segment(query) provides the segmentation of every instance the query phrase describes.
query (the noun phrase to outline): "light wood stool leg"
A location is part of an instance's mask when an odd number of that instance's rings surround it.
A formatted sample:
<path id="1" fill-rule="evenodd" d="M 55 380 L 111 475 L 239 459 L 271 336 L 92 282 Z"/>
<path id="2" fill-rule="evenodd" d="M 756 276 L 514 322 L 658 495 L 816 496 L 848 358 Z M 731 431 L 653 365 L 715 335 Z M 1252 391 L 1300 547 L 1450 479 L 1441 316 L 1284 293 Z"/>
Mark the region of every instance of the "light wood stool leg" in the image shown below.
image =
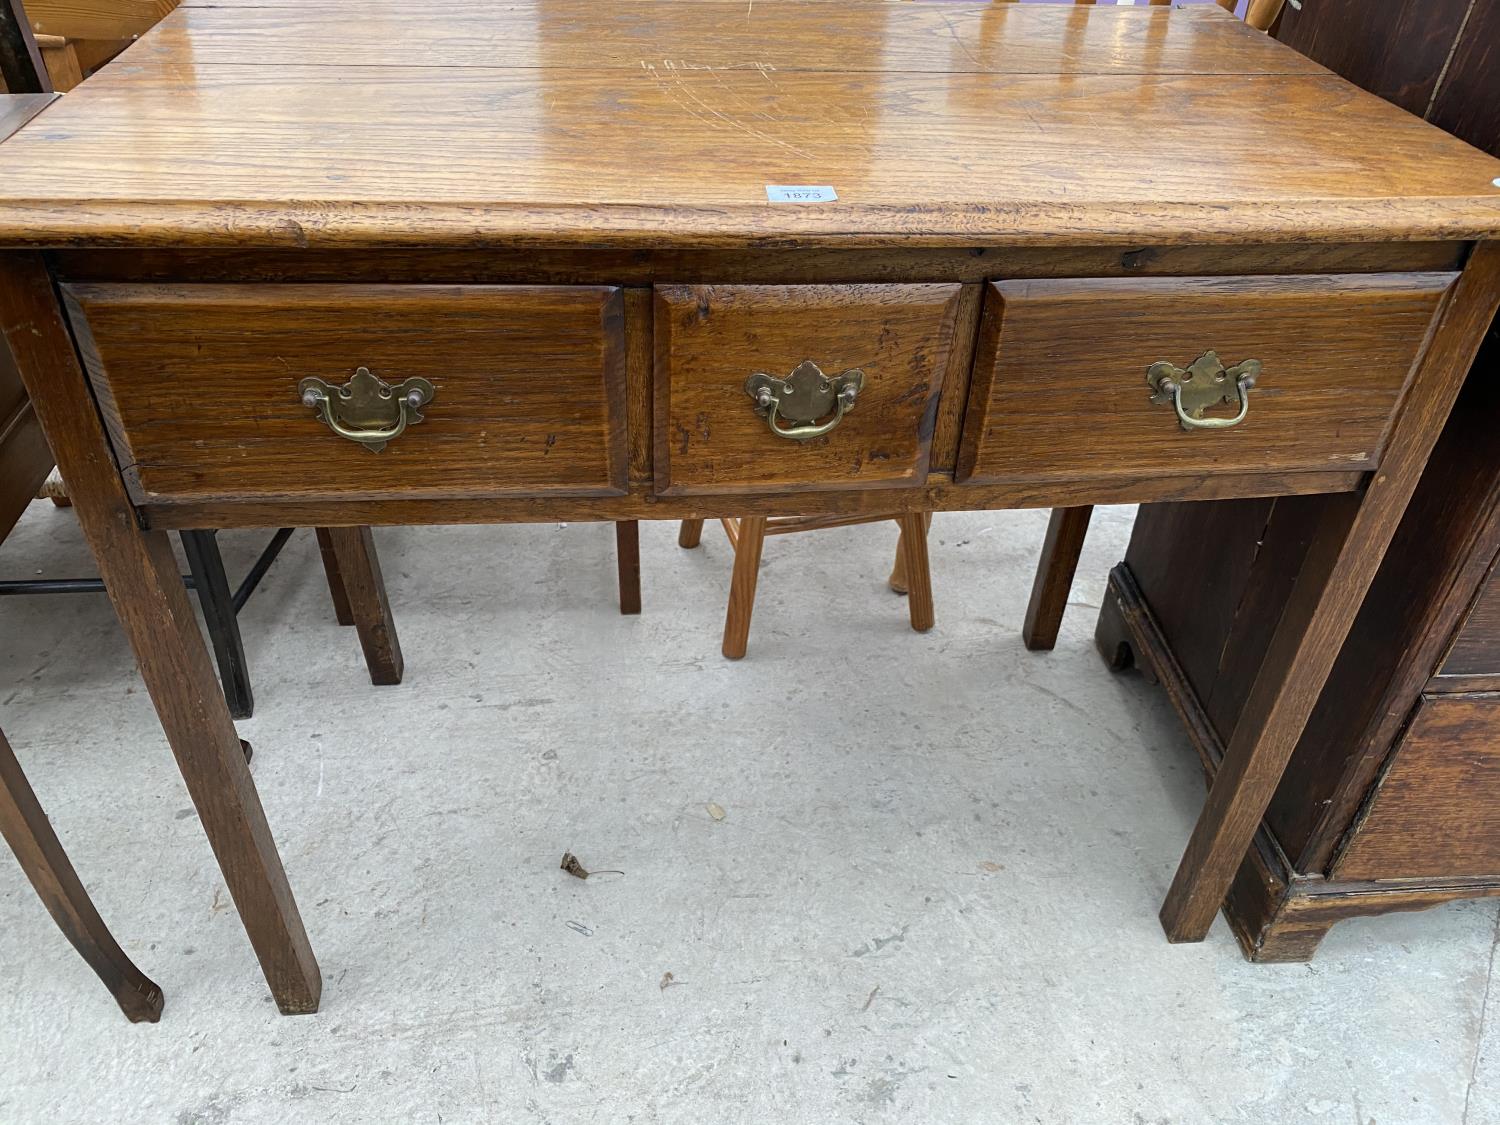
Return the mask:
<path id="1" fill-rule="evenodd" d="M 1053 508 L 1022 630 L 1023 644 L 1032 651 L 1048 651 L 1054 648 L 1092 513 L 1092 506 Z"/>
<path id="2" fill-rule="evenodd" d="M 696 548 L 700 544 L 704 519 L 684 519 L 680 526 L 678 543 L 680 547 L 688 549 Z"/>
<path id="3" fill-rule="evenodd" d="M 641 613 L 640 561 L 639 542 L 639 523 L 633 521 L 617 521 L 615 525 L 616 537 L 619 592 L 619 607 L 621 615 L 637 615 Z"/>
<path id="4" fill-rule="evenodd" d="M 284 1014 L 314 1012 L 320 1003 L 321 977 L 166 533 L 141 529 L 120 476 L 42 258 L 31 252 L 0 253 L 0 327 L 73 496 L 75 508 L 111 600 L 130 643 L 189 792 L 274 997 Z"/>
<path id="5" fill-rule="evenodd" d="M 931 629 L 935 621 L 927 541 L 930 513 L 916 512 L 900 516 L 897 521 L 901 528 L 900 544 L 901 556 L 905 563 L 905 575 L 908 587 L 909 613 L 912 630 L 925 632 Z"/>
<path id="6" fill-rule="evenodd" d="M 892 571 L 887 583 L 891 590 L 899 595 L 905 596 L 909 591 L 905 553 L 905 534 L 903 529 L 899 534 Z M 924 513 L 924 526 L 930 530 L 933 513 L 929 511 Z M 902 526 L 899 519 L 896 520 L 898 527 Z"/>
<path id="7" fill-rule="evenodd" d="M 5 737 L 0 732 L 0 831 L 28 878 L 62 932 L 110 992 L 130 1022 L 158 1022 L 163 1006 L 162 991 L 125 955 L 99 915 L 56 836 Z"/>
<path id="8" fill-rule="evenodd" d="M 395 685 L 402 681 L 404 662 L 377 556 L 371 529 L 366 526 L 327 528 L 326 532 L 364 654 L 372 683 L 378 685 Z"/>
<path id="9" fill-rule="evenodd" d="M 738 532 L 734 539 L 735 557 L 722 649 L 723 655 L 730 659 L 742 659 L 746 652 L 766 525 L 766 517 L 747 517 L 738 521 Z"/>

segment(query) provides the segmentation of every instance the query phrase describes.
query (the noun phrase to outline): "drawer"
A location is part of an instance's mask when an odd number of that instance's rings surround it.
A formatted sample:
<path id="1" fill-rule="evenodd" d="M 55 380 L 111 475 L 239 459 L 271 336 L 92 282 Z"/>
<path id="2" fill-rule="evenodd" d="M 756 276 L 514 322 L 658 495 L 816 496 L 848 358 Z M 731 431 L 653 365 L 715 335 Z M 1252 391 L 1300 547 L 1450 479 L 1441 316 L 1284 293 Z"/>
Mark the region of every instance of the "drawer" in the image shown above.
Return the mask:
<path id="1" fill-rule="evenodd" d="M 1457 635 L 1440 671 L 1440 675 L 1451 676 L 1489 675 L 1500 677 L 1500 559 L 1497 559 Z"/>
<path id="2" fill-rule="evenodd" d="M 1345 881 L 1429 877 L 1500 876 L 1500 694 L 1424 696 L 1397 748 L 1393 759 L 1334 866 L 1333 877 Z"/>
<path id="3" fill-rule="evenodd" d="M 75 332 L 120 461 L 137 501 L 234 497 L 310 499 L 397 497 L 430 498 L 520 494 L 615 495 L 626 491 L 622 298 L 618 288 L 301 284 L 177 285 L 73 284 L 63 289 Z M 379 385 L 419 387 L 407 380 L 427 380 L 431 399 L 402 418 L 403 406 Z M 380 447 L 340 436 L 322 417 L 326 408 L 350 431 L 402 431 Z M 303 404 L 303 380 L 320 379 L 330 391 L 330 406 Z"/>
<path id="4" fill-rule="evenodd" d="M 1453 273 L 1428 274 L 1024 281 L 994 283 L 988 288 L 956 475 L 958 481 L 1135 477 L 1144 473 L 1187 474 L 1367 470 L 1377 465 L 1389 423 Z M 1155 397 L 1147 375 L 1159 361 L 1157 373 L 1178 380 L 1186 429 L 1168 386 Z M 1255 373 L 1244 362 L 1259 361 L 1253 387 L 1240 398 L 1239 376 Z M 1192 388 L 1208 386 L 1218 403 L 1205 407 Z M 1234 421 L 1244 403 L 1244 420 L 1222 429 L 1204 426 Z"/>
<path id="5" fill-rule="evenodd" d="M 925 482 L 937 405 L 951 355 L 959 284 L 888 284 L 880 285 L 738 286 L 658 286 L 654 293 L 656 490 L 668 494 L 770 490 L 797 491 L 915 486 Z M 776 401 L 761 405 L 747 390 L 747 380 L 759 374 Z"/>

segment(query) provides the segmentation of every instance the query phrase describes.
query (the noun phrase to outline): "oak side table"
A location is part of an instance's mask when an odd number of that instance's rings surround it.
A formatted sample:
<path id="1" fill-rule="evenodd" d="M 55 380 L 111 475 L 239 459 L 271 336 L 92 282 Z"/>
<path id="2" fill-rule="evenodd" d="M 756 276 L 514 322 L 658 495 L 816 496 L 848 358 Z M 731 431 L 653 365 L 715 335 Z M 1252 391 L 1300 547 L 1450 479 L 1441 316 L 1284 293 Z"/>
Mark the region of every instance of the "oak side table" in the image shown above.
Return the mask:
<path id="1" fill-rule="evenodd" d="M 360 0 L 201 8 L 189 1 L 97 77 L 43 110 L 0 146 L 0 329 L 34 403 L 271 990 L 285 1013 L 317 1009 L 321 975 L 168 548 L 170 529 L 835 514 L 1331 494 L 1161 913 L 1170 940 L 1200 941 L 1210 927 L 1500 299 L 1500 162 L 1335 77 L 1214 7 L 973 7 L 860 0 L 671 3 L 558 0 L 449 10 Z M 926 566 L 921 537 L 906 536 L 909 566 Z"/>

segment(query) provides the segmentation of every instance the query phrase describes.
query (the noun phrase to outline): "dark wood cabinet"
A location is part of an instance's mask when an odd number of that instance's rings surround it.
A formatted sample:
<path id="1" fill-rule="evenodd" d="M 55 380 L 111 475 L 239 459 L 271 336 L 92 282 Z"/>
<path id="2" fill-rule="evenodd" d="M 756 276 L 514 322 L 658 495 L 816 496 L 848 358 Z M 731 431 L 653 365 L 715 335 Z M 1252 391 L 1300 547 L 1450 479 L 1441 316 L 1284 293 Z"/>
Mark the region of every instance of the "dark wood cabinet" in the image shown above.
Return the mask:
<path id="1" fill-rule="evenodd" d="M 1349 916 L 1423 908 L 1456 898 L 1500 894 L 1500 334 L 1493 328 L 1290 762 L 1227 904 L 1228 918 L 1249 955 L 1258 960 L 1305 960 L 1333 923 Z M 1125 560 L 1114 572 L 1097 634 L 1102 652 L 1117 665 L 1133 657 L 1168 690 L 1210 774 L 1229 742 L 1320 521 L 1337 517 L 1334 498 L 1299 497 L 1143 507 Z M 1374 10 L 1363 0 L 1306 0 L 1283 15 L 1277 36 L 1343 75 L 1490 151 L 1500 153 L 1500 0 L 1394 0 Z M 1345 409 L 1336 399 L 1327 405 L 1332 418 Z"/>

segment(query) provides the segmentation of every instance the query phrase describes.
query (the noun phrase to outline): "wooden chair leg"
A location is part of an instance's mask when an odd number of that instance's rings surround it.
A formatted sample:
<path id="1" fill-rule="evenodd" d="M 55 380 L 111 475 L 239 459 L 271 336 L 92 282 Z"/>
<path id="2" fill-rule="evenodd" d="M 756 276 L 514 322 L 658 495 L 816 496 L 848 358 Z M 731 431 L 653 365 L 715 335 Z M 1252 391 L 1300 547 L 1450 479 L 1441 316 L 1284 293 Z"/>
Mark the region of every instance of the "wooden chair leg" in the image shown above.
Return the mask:
<path id="1" fill-rule="evenodd" d="M 888 585 L 891 590 L 899 595 L 906 596 L 909 591 L 905 554 L 905 535 L 904 530 L 899 533 L 892 572 L 888 580 Z M 924 512 L 924 523 L 926 528 L 930 529 L 933 512 Z M 896 520 L 899 528 L 901 526 L 900 521 Z"/>
<path id="2" fill-rule="evenodd" d="M 120 948 L 94 906 L 57 838 L 4 735 L 0 732 L 0 831 L 28 878 L 62 932 L 111 993 L 124 1015 L 132 1022 L 158 1022 L 164 1005 L 162 991 L 139 970 Z"/>
<path id="3" fill-rule="evenodd" d="M 1032 651 L 1049 651 L 1054 648 L 1092 513 L 1092 506 L 1053 508 L 1022 629 L 1023 644 Z"/>
<path id="4" fill-rule="evenodd" d="M 229 890 L 280 1010 L 287 1014 L 317 1011 L 321 993 L 320 974 L 244 755 L 198 627 L 166 531 L 141 529 L 118 471 L 43 258 L 35 252 L 0 253 L 0 338 L 8 346 L 74 498 L 75 510 L 156 709 Z"/>
<path id="5" fill-rule="evenodd" d="M 393 685 L 402 682 L 404 663 L 380 568 L 370 527 L 345 528 L 327 528 L 326 532 L 364 654 L 372 683 L 378 685 Z"/>
<path id="6" fill-rule="evenodd" d="M 917 512 L 902 515 L 898 519 L 901 529 L 900 544 L 908 587 L 909 613 L 912 630 L 926 632 L 932 628 L 935 620 L 928 552 L 928 529 L 930 522 L 930 513 Z"/>
<path id="7" fill-rule="evenodd" d="M 735 542 L 735 558 L 722 647 L 723 655 L 729 659 L 742 659 L 746 652 L 767 520 L 763 517 L 745 517 L 738 522 L 738 533 Z"/>
<path id="8" fill-rule="evenodd" d="M 355 621 L 343 580 L 338 567 L 338 561 L 328 529 L 318 527 L 315 532 L 320 551 L 320 555 L 337 621 L 340 626 L 353 626 Z"/>
<path id="9" fill-rule="evenodd" d="M 704 519 L 684 519 L 680 526 L 678 543 L 680 547 L 688 549 L 696 548 L 700 544 Z"/>
<path id="10" fill-rule="evenodd" d="M 615 525 L 620 609 L 621 615 L 637 615 L 641 613 L 641 577 L 639 543 L 639 521 L 626 521 L 617 521 Z"/>

